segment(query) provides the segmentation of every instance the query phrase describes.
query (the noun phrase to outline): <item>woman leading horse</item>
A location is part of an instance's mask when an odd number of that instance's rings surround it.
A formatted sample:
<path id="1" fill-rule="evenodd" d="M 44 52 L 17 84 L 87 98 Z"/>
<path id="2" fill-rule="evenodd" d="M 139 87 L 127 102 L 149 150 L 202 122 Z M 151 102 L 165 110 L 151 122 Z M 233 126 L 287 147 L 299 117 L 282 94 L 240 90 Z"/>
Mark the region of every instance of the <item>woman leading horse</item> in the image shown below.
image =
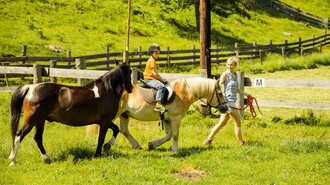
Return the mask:
<path id="1" fill-rule="evenodd" d="M 125 63 L 121 63 L 115 68 L 105 74 L 101 77 L 83 86 L 74 87 L 50 83 L 42 83 L 30 85 L 25 85 L 18 88 L 13 94 L 11 102 L 11 130 L 13 143 L 13 147 L 10 155 L 11 165 L 15 164 L 18 148 L 20 143 L 34 126 L 36 130 L 34 137 L 42 157 L 45 161 L 49 159 L 42 143 L 45 121 L 54 121 L 73 126 L 83 126 L 96 123 L 100 125 L 98 143 L 95 156 L 101 155 L 101 151 L 108 128 L 113 129 L 113 135 L 111 141 L 112 146 L 119 131 L 118 127 L 112 121 L 116 116 L 119 106 L 119 102 L 122 94 L 125 89 L 128 93 L 132 93 L 131 72 L 129 65 Z M 22 107 L 24 112 L 24 125 L 17 133 Z"/>

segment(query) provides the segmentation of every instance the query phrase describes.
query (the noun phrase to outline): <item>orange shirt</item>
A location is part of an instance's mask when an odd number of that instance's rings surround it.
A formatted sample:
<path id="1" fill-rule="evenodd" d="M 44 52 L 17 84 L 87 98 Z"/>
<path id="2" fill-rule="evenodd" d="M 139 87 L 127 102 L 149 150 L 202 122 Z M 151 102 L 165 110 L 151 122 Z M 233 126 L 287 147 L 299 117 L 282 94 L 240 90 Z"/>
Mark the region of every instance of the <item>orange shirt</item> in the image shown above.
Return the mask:
<path id="1" fill-rule="evenodd" d="M 144 78 L 149 79 L 156 79 L 152 72 L 152 69 L 157 69 L 157 66 L 156 61 L 151 55 L 147 62 L 144 74 Z"/>

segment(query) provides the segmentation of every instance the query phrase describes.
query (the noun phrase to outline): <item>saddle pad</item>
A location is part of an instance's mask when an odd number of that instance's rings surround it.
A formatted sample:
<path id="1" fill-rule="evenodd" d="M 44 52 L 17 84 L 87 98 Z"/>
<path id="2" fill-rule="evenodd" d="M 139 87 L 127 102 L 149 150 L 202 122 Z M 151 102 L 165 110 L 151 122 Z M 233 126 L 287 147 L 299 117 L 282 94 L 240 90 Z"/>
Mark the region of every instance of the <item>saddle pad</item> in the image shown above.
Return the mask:
<path id="1" fill-rule="evenodd" d="M 156 104 L 155 98 L 156 96 L 157 90 L 153 88 L 147 87 L 148 88 L 141 87 L 139 84 L 138 86 L 138 90 L 141 95 L 145 101 L 149 103 L 150 104 Z M 166 101 L 165 105 L 170 103 L 173 102 L 175 96 L 175 92 L 171 89 L 170 90 L 171 92 L 169 94 L 170 97 L 167 98 L 167 103 Z M 167 89 L 172 87 L 168 86 L 167 85 Z"/>

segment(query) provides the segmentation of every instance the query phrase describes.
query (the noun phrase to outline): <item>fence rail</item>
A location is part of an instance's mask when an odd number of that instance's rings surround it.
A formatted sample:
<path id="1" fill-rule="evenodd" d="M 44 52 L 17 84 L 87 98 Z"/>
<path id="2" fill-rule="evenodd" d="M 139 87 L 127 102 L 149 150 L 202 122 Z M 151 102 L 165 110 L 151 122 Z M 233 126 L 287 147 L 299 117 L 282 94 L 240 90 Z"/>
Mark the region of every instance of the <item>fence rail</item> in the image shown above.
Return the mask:
<path id="1" fill-rule="evenodd" d="M 211 63 L 220 63 L 225 62 L 228 57 L 232 56 L 236 56 L 242 59 L 247 59 L 260 58 L 261 64 L 263 59 L 268 53 L 278 53 L 285 57 L 290 54 L 297 53 L 303 56 L 305 51 L 312 50 L 318 50 L 322 52 L 322 47 L 330 43 L 330 34 L 324 33 L 323 35 L 304 40 L 300 38 L 295 42 L 289 43 L 286 39 L 283 44 L 273 44 L 271 39 L 269 44 L 260 45 L 256 43 L 249 45 L 239 45 L 237 42 L 234 46 L 221 48 L 217 46 L 210 49 L 210 55 Z M 69 54 L 65 57 L 22 56 L 16 57 L 0 57 L 0 65 L 21 66 L 32 67 L 35 63 L 50 67 L 52 62 L 56 62 L 56 68 L 76 68 L 75 60 L 80 59 L 86 60 L 84 68 L 96 70 L 108 70 L 115 66 L 116 60 L 121 60 L 123 53 L 117 52 L 110 53 L 108 48 L 106 48 L 107 53 L 73 57 Z M 161 56 L 159 60 L 159 66 L 166 66 L 170 69 L 172 65 L 185 65 L 190 64 L 195 65 L 199 65 L 200 50 L 193 47 L 189 50 L 170 50 L 169 46 L 165 50 L 161 51 Z M 130 65 L 134 67 L 143 68 L 148 58 L 146 51 L 142 51 L 141 47 L 137 50 L 139 51 L 129 52 L 130 61 Z M 27 46 L 23 45 L 22 55 L 26 55 Z"/>
<path id="2" fill-rule="evenodd" d="M 299 8 L 295 8 L 289 5 L 278 0 L 261 0 L 262 2 L 271 8 L 274 9 L 278 10 L 295 19 L 295 20 L 304 22 L 316 27 L 321 28 L 329 29 L 330 27 L 330 25 L 329 18 L 324 18 L 304 11 Z"/>

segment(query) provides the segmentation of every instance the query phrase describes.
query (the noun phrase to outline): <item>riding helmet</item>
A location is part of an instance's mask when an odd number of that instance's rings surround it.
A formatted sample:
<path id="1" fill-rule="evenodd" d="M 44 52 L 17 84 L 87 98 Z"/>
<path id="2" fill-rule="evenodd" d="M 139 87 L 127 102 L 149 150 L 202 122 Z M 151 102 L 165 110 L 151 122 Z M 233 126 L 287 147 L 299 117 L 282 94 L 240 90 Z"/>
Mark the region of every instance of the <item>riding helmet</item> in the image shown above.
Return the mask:
<path id="1" fill-rule="evenodd" d="M 150 55 L 150 53 L 156 51 L 160 51 L 160 46 L 158 44 L 154 43 L 150 45 L 148 49 L 148 55 Z"/>

